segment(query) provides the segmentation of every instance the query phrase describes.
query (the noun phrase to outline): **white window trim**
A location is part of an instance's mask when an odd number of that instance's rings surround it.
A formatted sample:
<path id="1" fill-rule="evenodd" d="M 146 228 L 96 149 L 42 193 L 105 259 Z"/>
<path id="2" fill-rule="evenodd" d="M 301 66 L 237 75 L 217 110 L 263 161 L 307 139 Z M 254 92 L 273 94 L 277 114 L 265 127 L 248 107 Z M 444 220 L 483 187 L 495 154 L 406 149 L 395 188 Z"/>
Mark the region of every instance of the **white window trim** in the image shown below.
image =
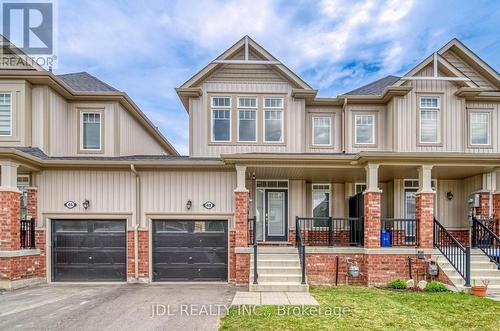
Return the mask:
<path id="1" fill-rule="evenodd" d="M 98 111 L 81 111 L 80 114 L 80 150 L 86 152 L 100 152 L 102 151 L 103 131 L 103 116 L 102 112 Z M 84 114 L 98 114 L 100 119 L 99 124 L 99 147 L 98 149 L 92 148 L 84 148 L 83 143 L 83 120 Z"/>
<path id="2" fill-rule="evenodd" d="M 278 97 L 264 97 L 263 100 L 263 141 L 264 143 L 275 144 L 279 144 L 284 142 L 284 115 L 285 117 L 284 108 L 284 98 Z M 281 137 L 280 141 L 267 141 L 266 138 L 266 123 L 265 114 L 267 110 L 272 111 L 277 111 L 281 112 Z M 265 100 L 267 99 L 281 99 L 282 101 L 282 107 L 265 107 Z"/>
<path id="3" fill-rule="evenodd" d="M 321 183 L 313 183 L 311 189 L 311 217 L 314 217 L 314 192 L 327 192 L 329 196 L 328 207 L 329 207 L 328 214 L 330 218 L 332 214 L 332 195 L 331 184 Z M 328 189 L 315 189 L 314 187 L 315 185 L 328 186 Z M 313 228 L 324 228 L 324 226 L 315 226 L 313 221 Z"/>
<path id="4" fill-rule="evenodd" d="M 238 104 L 237 113 L 237 142 L 242 143 L 256 143 L 258 140 L 258 133 L 259 135 L 258 128 L 258 98 L 256 97 L 238 97 L 237 100 L 237 106 Z M 240 140 L 240 111 L 248 111 L 246 110 L 254 111 L 255 113 L 255 139 L 253 140 Z M 256 106 L 254 107 L 249 107 L 239 108 L 239 102 L 240 98 L 247 99 L 255 99 L 256 101 Z"/>
<path id="5" fill-rule="evenodd" d="M 376 118 L 375 114 L 355 114 L 354 117 L 354 145 L 362 146 L 375 145 L 376 145 L 375 137 L 376 125 Z M 372 117 L 372 123 L 373 123 L 372 127 L 372 131 L 371 142 L 369 143 L 361 143 L 363 142 L 358 143 L 357 140 L 357 118 L 360 117 L 365 117 L 368 116 Z"/>
<path id="6" fill-rule="evenodd" d="M 28 186 L 26 187 L 30 187 L 31 183 L 30 176 L 29 174 L 18 174 L 16 180 L 17 187 L 19 187 L 19 179 L 21 178 L 25 178 L 29 179 L 27 180 Z"/>
<path id="7" fill-rule="evenodd" d="M 425 95 L 419 97 L 418 106 L 419 106 L 418 113 L 419 118 L 418 123 L 419 128 L 418 132 L 419 138 L 419 144 L 426 145 L 432 145 L 441 143 L 441 98 L 437 96 L 423 96 Z M 426 141 L 427 142 L 422 141 L 422 110 L 433 111 L 437 112 L 437 125 L 436 123 L 437 129 L 436 136 L 437 140 L 432 142 Z M 421 103 L 423 99 L 437 99 L 437 107 L 422 107 Z"/>
<path id="8" fill-rule="evenodd" d="M 225 143 L 232 142 L 232 97 L 230 96 L 213 96 L 212 95 L 210 105 L 211 103 L 210 112 L 211 121 L 210 132 L 210 138 L 212 143 Z M 214 120 L 213 111 L 215 110 L 229 110 L 229 140 L 215 140 L 214 137 L 214 131 L 213 133 L 214 125 Z M 214 106 L 213 103 L 214 98 L 229 98 L 229 106 Z"/>
<path id="9" fill-rule="evenodd" d="M 354 193 L 355 195 L 358 194 L 357 189 L 358 186 L 364 185 L 365 187 L 365 189 L 358 193 L 362 193 L 366 190 L 367 186 L 366 182 L 357 182 L 355 183 L 354 184 Z"/>
<path id="10" fill-rule="evenodd" d="M 6 135 L 2 134 L 0 137 L 12 137 L 13 135 L 13 114 L 12 109 L 13 105 L 12 92 L 0 92 L 0 94 L 6 94 L 10 95 L 10 110 L 9 108 L 10 114 L 10 119 L 9 128 L 10 134 Z"/>
<path id="11" fill-rule="evenodd" d="M 474 110 L 468 112 L 468 123 L 469 131 L 468 129 L 469 141 L 469 145 L 472 146 L 478 146 L 482 147 L 487 146 L 491 146 L 492 137 L 492 131 L 491 127 L 492 121 L 492 113 L 489 111 L 484 111 Z M 472 143 L 472 126 L 471 115 L 473 114 L 487 114 L 488 116 L 488 127 L 487 134 L 488 132 L 487 139 L 487 143 L 485 144 Z"/>
<path id="12" fill-rule="evenodd" d="M 313 115 L 315 116 L 311 116 L 311 122 L 312 130 L 311 128 L 312 135 L 311 140 L 312 138 L 312 146 L 331 146 L 332 144 L 332 118 L 331 116 L 327 116 Z M 315 127 L 314 122 L 315 118 L 324 119 L 328 119 L 329 123 L 329 142 L 326 144 L 319 144 L 315 143 L 314 136 L 315 138 Z"/>

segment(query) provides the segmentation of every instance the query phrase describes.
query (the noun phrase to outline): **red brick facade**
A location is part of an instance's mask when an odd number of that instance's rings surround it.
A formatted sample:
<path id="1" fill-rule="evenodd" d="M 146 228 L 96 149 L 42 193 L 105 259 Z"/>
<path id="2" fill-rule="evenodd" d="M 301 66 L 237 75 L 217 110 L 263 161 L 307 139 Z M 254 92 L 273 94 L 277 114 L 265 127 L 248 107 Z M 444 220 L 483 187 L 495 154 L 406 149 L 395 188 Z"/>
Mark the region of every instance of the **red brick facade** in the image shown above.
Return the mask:
<path id="1" fill-rule="evenodd" d="M 343 255 L 329 254 L 319 254 L 311 253 L 306 255 L 306 271 L 307 279 L 309 284 L 332 284 L 344 285 L 348 284 L 353 285 L 366 285 L 367 283 L 366 277 L 367 277 L 366 271 L 365 256 L 364 254 L 347 254 Z M 356 263 L 360 269 L 360 273 L 359 277 L 353 278 L 347 274 L 348 265 L 345 258 L 349 258 L 351 261 Z M 338 257 L 338 275 L 337 272 L 337 255 Z"/>
<path id="2" fill-rule="evenodd" d="M 27 205 L 27 212 L 28 218 L 37 219 L 38 211 L 38 189 L 35 187 L 31 187 L 27 189 L 27 200 L 28 198 Z"/>
<path id="3" fill-rule="evenodd" d="M 416 196 L 416 210 L 417 230 L 418 244 L 420 248 L 433 248 L 433 231 L 434 209 L 434 197 L 435 193 L 417 193 Z"/>
<path id="4" fill-rule="evenodd" d="M 469 245 L 469 230 L 448 230 L 454 238 L 456 238 L 462 245 L 467 246 Z"/>
<path id="5" fill-rule="evenodd" d="M 235 255 L 236 260 L 235 269 L 235 282 L 238 284 L 246 284 L 249 282 L 250 268 L 250 254 L 248 253 L 236 253 Z"/>
<path id="6" fill-rule="evenodd" d="M 493 217 L 496 223 L 495 225 L 496 229 L 496 234 L 500 236 L 500 193 L 495 193 L 493 196 Z"/>
<path id="7" fill-rule="evenodd" d="M 20 256 L 16 257 L 0 258 L 0 279 L 7 279 L 13 281 L 24 279 L 32 278 L 45 277 L 45 261 L 41 257 L 41 255 L 36 255 Z"/>
<path id="8" fill-rule="evenodd" d="M 490 193 L 488 192 L 480 192 L 479 195 L 479 207 L 475 207 L 475 216 L 479 219 L 486 219 L 490 217 L 490 207 L 489 209 L 490 203 Z"/>
<path id="9" fill-rule="evenodd" d="M 138 278 L 149 278 L 149 232 L 146 230 L 138 230 Z M 127 231 L 127 278 L 135 278 L 135 252 L 134 231 Z"/>
<path id="10" fill-rule="evenodd" d="M 20 193 L 11 191 L 0 191 L 0 250 L 12 251 L 20 249 Z"/>
<path id="11" fill-rule="evenodd" d="M 364 195 L 364 248 L 376 248 L 380 247 L 381 216 L 381 193 L 377 192 L 365 192 Z"/>
<path id="12" fill-rule="evenodd" d="M 248 246 L 248 210 L 248 204 L 249 192 L 240 191 L 242 192 L 236 191 L 238 192 L 234 192 L 235 200 L 235 231 L 236 229 L 235 238 L 235 247 L 244 247 Z"/>

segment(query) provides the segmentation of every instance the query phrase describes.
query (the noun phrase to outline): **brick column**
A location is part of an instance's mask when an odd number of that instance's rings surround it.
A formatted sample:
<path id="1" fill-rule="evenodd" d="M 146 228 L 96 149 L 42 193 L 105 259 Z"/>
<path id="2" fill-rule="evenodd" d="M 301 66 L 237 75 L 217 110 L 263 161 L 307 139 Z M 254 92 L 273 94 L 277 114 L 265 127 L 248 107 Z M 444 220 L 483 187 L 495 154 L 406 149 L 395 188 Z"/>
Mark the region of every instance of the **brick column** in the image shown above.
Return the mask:
<path id="1" fill-rule="evenodd" d="M 382 192 L 365 192 L 364 195 L 364 248 L 380 248 L 381 217 L 381 200 Z"/>
<path id="2" fill-rule="evenodd" d="M 12 190 L 0 191 L 0 251 L 3 250 L 11 251 L 20 249 L 20 192 Z"/>
<path id="3" fill-rule="evenodd" d="M 416 210 L 417 230 L 418 244 L 419 248 L 433 248 L 433 244 L 434 208 L 434 197 L 435 193 L 416 193 Z"/>
<path id="4" fill-rule="evenodd" d="M 238 247 L 244 247 L 248 246 L 248 204 L 249 192 L 239 192 L 234 192 L 235 196 L 235 231 L 236 229 L 235 246 Z"/>
<path id="5" fill-rule="evenodd" d="M 495 222 L 495 228 L 496 234 L 500 236 L 500 192 L 496 192 L 493 196 L 493 218 Z"/>
<path id="6" fill-rule="evenodd" d="M 37 220 L 38 214 L 38 188 L 36 187 L 29 187 L 27 190 L 27 211 L 28 219 L 33 219 Z"/>
<path id="7" fill-rule="evenodd" d="M 475 216 L 479 219 L 488 219 L 490 215 L 490 193 L 488 192 L 479 192 L 478 195 L 479 193 L 480 206 L 475 208 Z"/>

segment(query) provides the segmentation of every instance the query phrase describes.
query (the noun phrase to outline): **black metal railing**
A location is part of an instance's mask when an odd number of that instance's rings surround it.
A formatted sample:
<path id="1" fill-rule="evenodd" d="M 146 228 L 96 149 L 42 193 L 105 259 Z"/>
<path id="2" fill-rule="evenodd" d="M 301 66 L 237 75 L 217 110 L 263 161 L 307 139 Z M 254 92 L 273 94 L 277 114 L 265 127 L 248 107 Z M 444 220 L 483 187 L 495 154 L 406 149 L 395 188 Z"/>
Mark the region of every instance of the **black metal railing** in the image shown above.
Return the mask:
<path id="1" fill-rule="evenodd" d="M 300 259 L 301 269 L 301 282 L 302 284 L 306 284 L 306 271 L 305 273 L 306 265 L 306 260 L 305 247 L 302 236 L 302 232 L 301 225 L 299 221 L 299 217 L 296 217 L 295 235 L 295 239 L 296 247 L 297 247 Z"/>
<path id="2" fill-rule="evenodd" d="M 472 234 L 471 238 L 472 246 L 478 248 L 482 251 L 489 257 L 492 262 L 496 263 L 497 267 L 500 268 L 500 238 L 495 232 L 491 230 L 488 225 L 494 224 L 493 220 L 487 223 L 483 220 L 479 220 L 475 218 L 473 218 Z"/>
<path id="3" fill-rule="evenodd" d="M 440 250 L 441 252 L 465 281 L 465 286 L 470 286 L 470 266 L 471 260 L 470 255 L 470 246 L 465 247 L 455 238 L 434 218 L 433 234 L 434 246 Z"/>
<path id="4" fill-rule="evenodd" d="M 28 220 L 21 219 L 20 222 L 20 248 L 35 248 L 35 221 L 34 219 Z"/>
<path id="5" fill-rule="evenodd" d="M 381 247 L 415 246 L 419 245 L 418 244 L 417 219 L 404 219 L 382 218 L 381 221 Z"/>
<path id="6" fill-rule="evenodd" d="M 248 244 L 249 246 L 253 245 L 256 241 L 256 231 L 255 233 L 256 225 L 256 217 L 251 217 L 253 218 L 248 218 L 248 224 L 247 222 L 248 231 L 247 238 Z"/>
<path id="7" fill-rule="evenodd" d="M 355 246 L 362 247 L 364 244 L 364 224 L 362 218 L 344 218 L 322 217 L 297 217 L 296 219 L 300 226 L 301 234 L 304 245 L 313 246 L 343 246 L 341 247 Z"/>

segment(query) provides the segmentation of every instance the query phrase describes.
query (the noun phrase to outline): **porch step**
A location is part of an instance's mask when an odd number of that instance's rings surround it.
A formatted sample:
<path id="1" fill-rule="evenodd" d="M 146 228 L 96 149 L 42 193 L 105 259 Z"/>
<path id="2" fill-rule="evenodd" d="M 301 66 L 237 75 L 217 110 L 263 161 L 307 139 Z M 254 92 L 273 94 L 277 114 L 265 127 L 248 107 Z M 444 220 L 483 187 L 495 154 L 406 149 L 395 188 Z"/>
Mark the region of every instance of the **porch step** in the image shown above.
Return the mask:
<path id="1" fill-rule="evenodd" d="M 301 274 L 263 274 L 259 272 L 258 277 L 258 282 L 261 283 L 261 282 L 266 283 L 275 283 L 279 282 L 290 283 L 300 283 L 301 281 Z"/>
<path id="2" fill-rule="evenodd" d="M 307 292 L 309 288 L 307 284 L 302 284 L 295 282 L 259 282 L 258 284 L 254 284 L 250 283 L 250 288 L 248 289 L 252 292 Z"/>
<path id="3" fill-rule="evenodd" d="M 278 267 L 270 266 L 272 267 L 266 266 L 258 266 L 258 272 L 260 275 L 267 274 L 281 274 L 285 273 L 290 274 L 301 274 L 301 270 L 300 265 L 299 266 L 289 267 Z M 253 265 L 251 265 L 250 272 L 251 275 L 253 275 Z"/>
<path id="4" fill-rule="evenodd" d="M 258 268 L 265 267 L 299 267 L 300 269 L 300 262 L 299 260 L 293 261 L 295 260 L 263 260 L 259 258 L 257 259 L 258 267 Z M 253 261 L 251 261 L 252 265 L 251 267 L 253 267 Z"/>
<path id="5" fill-rule="evenodd" d="M 471 277 L 497 277 L 499 272 L 495 269 L 490 268 L 488 269 L 471 269 Z M 459 275 L 458 271 L 456 271 L 453 267 L 449 266 L 441 269 L 444 271 L 448 276 L 448 274 L 453 275 Z"/>
<path id="6" fill-rule="evenodd" d="M 296 254 L 290 253 L 282 253 L 284 254 L 276 253 L 260 253 L 258 252 L 257 260 L 260 261 L 285 261 L 283 260 L 290 261 L 290 260 L 295 261 L 297 258 L 297 252 L 294 253 Z M 250 260 L 253 262 L 254 258 L 253 254 L 251 254 L 251 256 Z"/>

